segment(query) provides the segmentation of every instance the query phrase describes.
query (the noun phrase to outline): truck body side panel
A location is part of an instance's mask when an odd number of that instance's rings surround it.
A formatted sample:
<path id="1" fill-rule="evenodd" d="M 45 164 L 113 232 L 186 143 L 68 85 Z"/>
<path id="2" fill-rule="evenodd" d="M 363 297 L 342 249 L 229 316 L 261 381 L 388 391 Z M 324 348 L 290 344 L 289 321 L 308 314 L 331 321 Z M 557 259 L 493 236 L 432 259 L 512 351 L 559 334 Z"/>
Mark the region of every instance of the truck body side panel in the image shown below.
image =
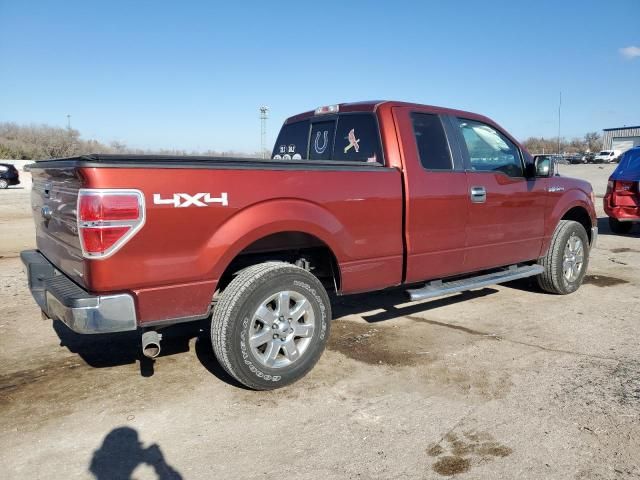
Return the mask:
<path id="1" fill-rule="evenodd" d="M 144 193 L 146 204 L 146 224 L 118 253 L 104 260 L 90 260 L 83 281 L 88 290 L 102 292 L 132 290 L 137 294 L 139 315 L 142 322 L 163 320 L 178 316 L 200 315 L 207 311 L 218 280 L 234 256 L 257 240 L 278 232 L 303 232 L 317 237 L 331 249 L 338 262 L 342 293 L 369 291 L 401 283 L 403 255 L 402 236 L 402 191 L 400 174 L 396 169 L 380 168 L 361 171 L 357 168 L 336 170 L 302 170 L 165 169 L 152 166 L 146 168 L 82 168 L 86 188 L 137 188 Z M 215 199 L 225 193 L 229 204 L 213 203 L 201 206 L 191 204 L 182 196 L 179 206 L 154 203 L 154 194 L 166 202 L 177 194 L 194 195 L 207 192 Z"/>

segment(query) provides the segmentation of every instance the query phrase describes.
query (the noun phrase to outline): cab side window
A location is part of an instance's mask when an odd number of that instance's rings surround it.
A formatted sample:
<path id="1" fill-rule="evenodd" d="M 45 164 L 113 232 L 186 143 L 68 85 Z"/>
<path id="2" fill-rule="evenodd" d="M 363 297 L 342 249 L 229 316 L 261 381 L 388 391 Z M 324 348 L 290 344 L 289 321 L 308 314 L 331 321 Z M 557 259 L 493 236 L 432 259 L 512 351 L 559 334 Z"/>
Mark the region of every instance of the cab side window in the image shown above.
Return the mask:
<path id="1" fill-rule="evenodd" d="M 432 170 L 452 170 L 453 168 L 451 155 L 443 126 L 439 117 L 433 114 L 413 113 L 411 115 L 415 139 L 421 164 L 425 169 Z"/>
<path id="2" fill-rule="evenodd" d="M 469 156 L 472 170 L 482 172 L 500 172 L 513 177 L 524 177 L 522 161 L 519 150 L 511 141 L 493 127 L 477 121 L 458 118 L 457 122 L 462 134 Z"/>

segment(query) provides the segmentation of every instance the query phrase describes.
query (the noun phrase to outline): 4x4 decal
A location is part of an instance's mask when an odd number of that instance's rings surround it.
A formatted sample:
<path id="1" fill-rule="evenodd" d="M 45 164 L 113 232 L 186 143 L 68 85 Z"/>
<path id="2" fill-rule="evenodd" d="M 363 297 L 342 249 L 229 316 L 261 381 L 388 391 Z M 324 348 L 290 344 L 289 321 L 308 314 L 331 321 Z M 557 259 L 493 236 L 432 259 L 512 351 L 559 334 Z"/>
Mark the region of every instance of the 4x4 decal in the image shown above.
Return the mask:
<path id="1" fill-rule="evenodd" d="M 174 193 L 172 198 L 162 198 L 161 194 L 153 193 L 153 203 L 157 205 L 172 205 L 176 208 L 182 208 L 191 206 L 202 207 L 206 207 L 210 204 L 215 203 L 219 203 L 223 206 L 228 206 L 228 196 L 226 192 L 222 192 L 219 197 L 212 197 L 210 193 L 197 193 L 193 195 L 182 193 Z"/>

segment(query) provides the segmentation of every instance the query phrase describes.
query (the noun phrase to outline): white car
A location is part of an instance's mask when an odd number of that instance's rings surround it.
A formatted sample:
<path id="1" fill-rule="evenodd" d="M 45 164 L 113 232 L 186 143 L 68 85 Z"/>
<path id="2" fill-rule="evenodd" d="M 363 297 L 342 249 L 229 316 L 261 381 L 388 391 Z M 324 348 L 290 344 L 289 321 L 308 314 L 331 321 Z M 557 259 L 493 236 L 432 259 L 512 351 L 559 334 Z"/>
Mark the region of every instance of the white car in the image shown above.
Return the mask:
<path id="1" fill-rule="evenodd" d="M 615 150 L 603 150 L 597 154 L 594 158 L 593 163 L 612 163 L 618 160 L 622 152 Z"/>

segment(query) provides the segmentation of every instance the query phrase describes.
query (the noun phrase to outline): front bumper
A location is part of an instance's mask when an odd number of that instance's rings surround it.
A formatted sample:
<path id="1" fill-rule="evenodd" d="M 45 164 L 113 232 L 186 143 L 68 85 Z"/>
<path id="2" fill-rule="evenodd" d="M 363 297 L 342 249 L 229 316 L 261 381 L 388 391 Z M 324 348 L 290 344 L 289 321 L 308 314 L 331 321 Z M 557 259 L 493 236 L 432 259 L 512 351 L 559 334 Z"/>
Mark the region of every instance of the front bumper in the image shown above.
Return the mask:
<path id="1" fill-rule="evenodd" d="M 27 269 L 29 288 L 35 300 L 46 315 L 53 319 L 60 320 L 75 332 L 82 334 L 109 333 L 136 330 L 137 322 L 134 299 L 130 294 L 118 294 L 101 296 L 92 294 L 81 288 L 53 266 L 43 255 L 36 250 L 21 251 L 21 258 Z"/>

